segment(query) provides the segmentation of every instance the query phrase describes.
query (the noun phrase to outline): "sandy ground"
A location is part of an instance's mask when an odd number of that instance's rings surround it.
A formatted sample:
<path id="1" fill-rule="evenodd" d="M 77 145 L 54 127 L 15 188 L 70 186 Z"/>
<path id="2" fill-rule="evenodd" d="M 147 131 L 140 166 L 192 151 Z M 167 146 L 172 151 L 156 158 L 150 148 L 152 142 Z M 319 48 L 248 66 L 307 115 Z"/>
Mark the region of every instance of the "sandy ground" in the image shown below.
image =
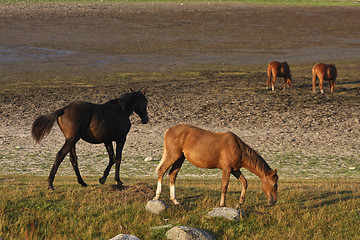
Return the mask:
<path id="1" fill-rule="evenodd" d="M 57 126 L 40 145 L 36 145 L 30 135 L 31 124 L 37 116 L 57 109 L 74 100 L 82 100 L 100 103 L 118 96 L 130 88 L 142 89 L 148 87 L 150 123 L 142 126 L 137 116 L 132 116 L 133 125 L 125 146 L 122 174 L 127 176 L 140 175 L 151 175 L 162 152 L 162 135 L 167 128 L 178 123 L 188 123 L 216 131 L 233 131 L 262 155 L 272 167 L 278 167 L 281 177 L 360 177 L 360 127 L 359 123 L 360 91 L 360 7 L 301 7 L 228 4 L 150 4 L 30 4 L 0 5 L 0 129 L 0 174 L 21 173 L 47 175 L 56 153 L 63 143 L 63 138 Z M 319 61 L 336 63 L 340 72 L 334 95 L 330 93 L 326 84 L 324 95 L 311 93 L 311 66 Z M 79 163 L 83 174 L 100 175 L 108 162 L 104 146 L 80 142 L 78 147 Z M 281 80 L 277 82 L 275 92 L 265 90 L 266 66 L 271 60 L 286 61 L 296 66 L 292 72 L 294 80 L 292 87 L 286 91 L 282 91 Z M 59 174 L 74 174 L 67 160 L 60 167 Z M 190 168 L 182 171 L 184 176 L 202 175 L 207 173 Z M 248 65 L 263 65 L 263 71 L 253 71 Z M 151 156 L 154 160 L 144 163 L 143 158 Z M 186 69 L 187 76 L 181 75 L 181 69 Z"/>

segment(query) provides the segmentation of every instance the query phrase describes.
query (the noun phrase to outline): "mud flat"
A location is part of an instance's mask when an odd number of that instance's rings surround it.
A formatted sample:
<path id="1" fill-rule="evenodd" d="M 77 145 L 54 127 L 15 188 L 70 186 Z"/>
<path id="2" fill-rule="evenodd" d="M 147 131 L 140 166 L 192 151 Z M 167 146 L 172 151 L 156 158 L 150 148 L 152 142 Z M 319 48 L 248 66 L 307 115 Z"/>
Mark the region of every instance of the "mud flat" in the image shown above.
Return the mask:
<path id="1" fill-rule="evenodd" d="M 162 135 L 167 128 L 178 123 L 190 123 L 210 130 L 234 132 L 264 157 L 271 166 L 280 168 L 280 176 L 308 178 L 349 177 L 360 177 L 360 126 L 359 121 L 360 97 L 360 32 L 360 7 L 306 7 L 245 5 L 237 4 L 179 4 L 158 3 L 154 4 L 24 4 L 0 5 L 0 130 L 0 174 L 19 173 L 47 175 L 53 162 L 54 157 L 64 140 L 57 126 L 41 145 L 36 145 L 30 135 L 31 123 L 37 116 L 57 109 L 74 100 L 82 100 L 100 103 L 118 96 L 130 88 L 140 89 L 148 87 L 150 124 L 141 125 L 138 116 L 132 116 L 133 125 L 125 146 L 122 174 L 129 176 L 136 170 L 139 175 L 151 176 L 162 153 Z M 339 76 L 334 95 L 330 94 L 325 85 L 325 95 L 311 93 L 311 67 L 318 61 L 333 62 L 338 66 Z M 80 168 L 83 174 L 101 175 L 108 161 L 105 146 L 80 142 L 78 147 Z M 265 90 L 266 64 L 272 60 L 289 61 L 294 80 L 291 89 L 283 92 L 281 81 L 277 82 L 274 92 Z M 220 175 L 218 171 L 199 171 L 189 166 L 182 169 L 182 176 Z M 59 169 L 59 174 L 73 174 L 70 164 L 66 159 Z M 152 156 L 154 161 L 144 162 L 144 157 Z"/>

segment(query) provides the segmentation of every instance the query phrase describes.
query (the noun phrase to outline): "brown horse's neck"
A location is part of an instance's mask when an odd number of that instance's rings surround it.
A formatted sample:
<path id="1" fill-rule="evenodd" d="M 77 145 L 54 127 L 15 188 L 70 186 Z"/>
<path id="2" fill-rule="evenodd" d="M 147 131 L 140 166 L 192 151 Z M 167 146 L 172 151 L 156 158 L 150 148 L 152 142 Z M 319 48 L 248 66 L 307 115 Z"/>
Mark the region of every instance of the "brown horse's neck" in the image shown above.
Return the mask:
<path id="1" fill-rule="evenodd" d="M 246 161 L 246 164 L 244 164 L 244 167 L 248 170 L 256 175 L 261 179 L 272 172 L 272 170 L 267 163 L 263 160 L 261 156 L 259 156 L 260 158 L 256 160 L 252 159 Z M 243 160 L 244 162 L 244 157 Z"/>
<path id="2" fill-rule="evenodd" d="M 256 175 L 260 178 L 264 177 L 272 172 L 272 170 L 270 167 L 260 155 L 246 144 L 238 137 L 236 135 L 239 146 L 239 147 L 242 153 L 242 154 L 241 158 L 243 163 L 243 167 L 250 171 Z"/>

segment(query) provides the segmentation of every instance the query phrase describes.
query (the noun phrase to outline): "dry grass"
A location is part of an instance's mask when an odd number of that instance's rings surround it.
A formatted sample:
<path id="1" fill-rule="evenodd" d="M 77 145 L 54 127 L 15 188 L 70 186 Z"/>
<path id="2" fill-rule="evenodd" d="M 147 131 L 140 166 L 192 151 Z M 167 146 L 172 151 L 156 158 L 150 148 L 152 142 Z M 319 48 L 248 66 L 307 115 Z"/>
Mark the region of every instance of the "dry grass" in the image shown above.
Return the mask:
<path id="1" fill-rule="evenodd" d="M 237 239 L 241 238 L 264 239 L 355 239 L 360 233 L 358 226 L 360 213 L 359 209 L 360 199 L 360 182 L 340 179 L 328 180 L 281 180 L 279 187 L 279 195 L 278 204 L 274 207 L 267 206 L 265 197 L 260 189 L 258 179 L 249 181 L 249 187 L 246 202 L 242 208 L 248 212 L 248 216 L 244 221 L 235 222 L 219 219 L 209 219 L 205 217 L 206 213 L 218 204 L 220 193 L 220 179 L 179 179 L 177 187 L 177 195 L 182 207 L 175 207 L 169 202 L 170 208 L 167 213 L 159 216 L 153 215 L 145 211 L 144 207 L 147 201 L 152 198 L 155 191 L 155 179 L 123 179 L 129 188 L 120 191 L 109 185 L 100 186 L 95 178 L 90 177 L 90 187 L 82 188 L 76 184 L 75 177 L 57 177 L 58 188 L 54 192 L 46 190 L 45 177 L 8 175 L 0 177 L 0 237 L 7 239 L 109 239 L 120 233 L 133 234 L 142 239 L 163 239 L 166 230 L 151 230 L 151 227 L 168 224 L 179 225 L 186 225 L 201 228 L 212 233 L 218 239 Z M 230 184 L 227 201 L 228 207 L 235 207 L 239 197 L 239 184 L 233 180 Z M 168 201 L 168 188 L 164 185 L 164 191 L 161 199 Z"/>

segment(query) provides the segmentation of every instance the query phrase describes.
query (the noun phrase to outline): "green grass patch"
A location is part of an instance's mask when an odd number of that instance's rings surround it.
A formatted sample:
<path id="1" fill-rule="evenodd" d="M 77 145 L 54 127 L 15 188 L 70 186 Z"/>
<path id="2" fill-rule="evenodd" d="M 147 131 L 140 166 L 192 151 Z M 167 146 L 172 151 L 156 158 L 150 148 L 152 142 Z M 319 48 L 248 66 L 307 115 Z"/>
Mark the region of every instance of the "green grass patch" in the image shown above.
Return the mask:
<path id="1" fill-rule="evenodd" d="M 360 182 L 346 179 L 322 180 L 301 180 L 297 179 L 289 180 L 281 179 L 279 185 L 279 192 L 278 203 L 273 207 L 267 206 L 265 197 L 260 188 L 258 179 L 250 180 L 245 204 L 241 207 L 248 213 L 246 218 L 237 222 L 233 222 L 222 219 L 210 219 L 204 216 L 219 203 L 221 181 L 207 178 L 201 179 L 179 179 L 177 186 L 177 195 L 182 207 L 173 206 L 168 200 L 168 183 L 164 182 L 164 189 L 161 199 L 167 202 L 170 206 L 167 212 L 161 215 L 153 215 L 145 211 L 144 207 L 147 201 L 152 198 L 156 188 L 156 180 L 151 178 L 127 178 L 123 179 L 127 189 L 121 191 L 117 190 L 111 185 L 101 185 L 97 183 L 97 178 L 87 176 L 90 187 L 83 188 L 76 184 L 74 177 L 57 177 L 58 184 L 56 191 L 48 191 L 45 177 L 10 175 L 0 175 L 0 237 L 4 239 L 109 239 L 121 233 L 132 234 L 142 239 L 163 239 L 167 229 L 155 230 L 150 229 L 156 226 L 171 224 L 175 226 L 184 225 L 201 228 L 211 233 L 218 239 L 238 239 L 242 238 L 269 239 L 356 239 L 360 233 L 358 226 L 360 212 L 359 208 L 360 200 Z M 234 207 L 239 200 L 240 192 L 240 184 L 232 178 L 230 184 L 226 202 L 229 207 Z"/>

